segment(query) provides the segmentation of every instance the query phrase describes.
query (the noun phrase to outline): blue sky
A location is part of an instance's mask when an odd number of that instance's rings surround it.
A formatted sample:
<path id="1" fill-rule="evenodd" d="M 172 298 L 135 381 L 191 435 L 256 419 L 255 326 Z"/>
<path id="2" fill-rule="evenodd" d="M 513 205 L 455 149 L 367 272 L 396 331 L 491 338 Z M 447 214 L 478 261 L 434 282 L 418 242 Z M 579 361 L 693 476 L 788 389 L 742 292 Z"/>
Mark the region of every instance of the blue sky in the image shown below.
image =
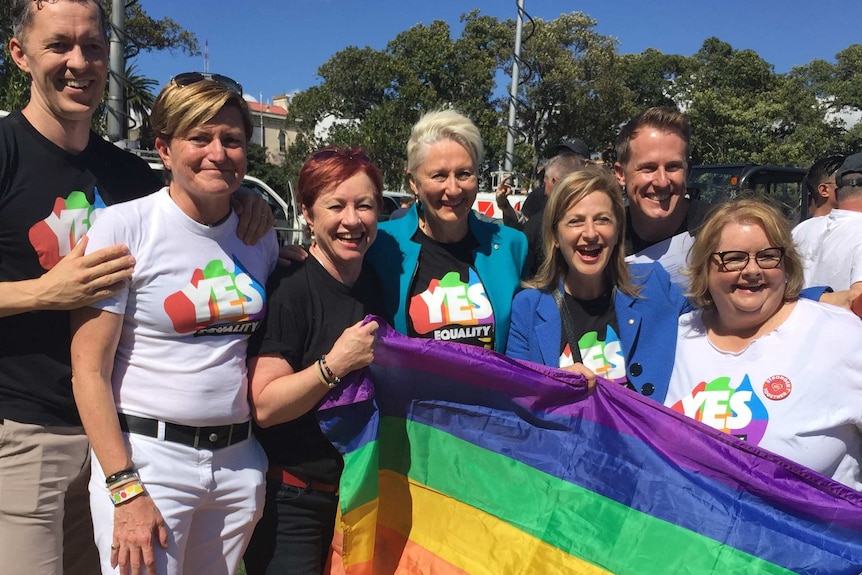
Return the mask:
<path id="1" fill-rule="evenodd" d="M 242 83 L 247 94 L 266 101 L 276 95 L 303 90 L 319 83 L 316 69 L 338 51 L 350 45 L 383 49 L 389 40 L 415 24 L 443 20 L 449 23 L 454 37 L 461 34 L 460 15 L 474 8 L 501 19 L 517 17 L 517 0 L 139 0 L 146 11 L 155 18 L 167 16 L 197 35 L 202 49 L 206 40 L 209 45 L 209 71 L 228 75 Z M 754 49 L 780 73 L 818 58 L 833 62 L 835 54 L 853 43 L 862 43 L 859 31 L 859 0 L 524 0 L 525 10 L 534 17 L 550 20 L 569 12 L 582 11 L 597 20 L 596 32 L 617 38 L 619 53 L 638 53 L 650 47 L 666 52 L 692 56 L 707 37 L 716 36 L 738 49 Z M 204 70 L 204 58 L 162 53 L 140 55 L 137 60 L 139 72 L 163 84 L 179 72 Z"/>

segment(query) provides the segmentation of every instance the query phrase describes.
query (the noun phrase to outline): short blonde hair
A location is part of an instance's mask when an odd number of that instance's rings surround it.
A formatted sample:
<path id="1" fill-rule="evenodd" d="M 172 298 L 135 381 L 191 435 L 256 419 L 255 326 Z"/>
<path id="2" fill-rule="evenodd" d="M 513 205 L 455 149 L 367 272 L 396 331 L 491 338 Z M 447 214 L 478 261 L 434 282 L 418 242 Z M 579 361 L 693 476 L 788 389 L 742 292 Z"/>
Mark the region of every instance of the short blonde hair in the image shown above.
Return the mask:
<path id="1" fill-rule="evenodd" d="M 415 171 L 422 162 L 425 149 L 429 146 L 440 141 L 449 140 L 455 141 L 462 145 L 469 153 L 476 169 L 482 164 L 484 150 L 481 135 L 478 129 L 470 119 L 461 113 L 451 109 L 445 109 L 426 113 L 413 125 L 407 145 L 408 170 Z"/>
<path id="2" fill-rule="evenodd" d="M 535 277 L 523 285 L 527 287 L 548 290 L 553 290 L 568 272 L 569 266 L 557 244 L 557 227 L 568 209 L 592 193 L 604 193 L 610 198 L 616 227 L 616 242 L 604 273 L 604 277 L 609 286 L 617 289 L 633 297 L 638 297 L 639 289 L 632 283 L 628 265 L 625 261 L 625 208 L 621 189 L 614 175 L 608 170 L 598 166 L 589 165 L 568 174 L 559 181 L 552 191 L 545 209 L 542 224 L 542 238 L 545 257 Z"/>
<path id="3" fill-rule="evenodd" d="M 252 136 L 253 126 L 248 105 L 240 94 L 212 80 L 204 79 L 181 87 L 172 81 L 165 86 L 157 98 L 150 115 L 150 123 L 155 136 L 170 141 L 174 136 L 183 137 L 196 127 L 208 122 L 226 106 L 235 106 L 240 112 L 247 143 Z"/>
<path id="4" fill-rule="evenodd" d="M 779 209 L 759 199 L 743 198 L 716 205 L 709 213 L 696 235 L 695 241 L 690 250 L 687 274 L 689 278 L 689 291 L 686 295 L 691 298 L 695 306 L 702 308 L 714 308 L 715 304 L 709 290 L 709 273 L 724 227 L 729 224 L 756 224 L 762 228 L 772 247 L 783 247 L 785 252 L 782 262 L 786 279 L 784 294 L 784 301 L 791 301 L 798 298 L 803 286 L 804 278 L 802 261 L 792 238 L 790 225 Z"/>

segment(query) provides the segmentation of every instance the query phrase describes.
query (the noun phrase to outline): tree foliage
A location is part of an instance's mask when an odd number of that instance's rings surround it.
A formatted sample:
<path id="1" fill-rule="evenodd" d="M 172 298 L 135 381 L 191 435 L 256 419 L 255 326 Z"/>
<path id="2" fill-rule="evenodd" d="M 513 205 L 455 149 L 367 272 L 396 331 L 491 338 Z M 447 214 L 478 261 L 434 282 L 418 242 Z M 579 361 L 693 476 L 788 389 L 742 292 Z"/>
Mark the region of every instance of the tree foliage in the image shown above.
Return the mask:
<path id="1" fill-rule="evenodd" d="M 738 50 L 718 38 L 708 38 L 693 56 L 666 54 L 651 48 L 639 54 L 619 55 L 616 39 L 596 33 L 596 20 L 579 11 L 550 20 L 532 19 L 525 23 L 517 94 L 518 112 L 515 170 L 529 173 L 562 137 L 581 137 L 597 152 L 608 147 L 625 121 L 652 105 L 675 105 L 689 114 L 692 122 L 692 160 L 706 163 L 739 162 L 808 165 L 825 154 L 849 151 L 862 144 L 862 125 L 848 130 L 833 114 L 862 106 L 862 45 L 852 45 L 837 54 L 834 64 L 819 59 L 781 75 L 753 50 Z M 483 16 L 476 9 L 462 16 L 463 30 L 458 38 L 444 21 L 419 24 L 395 36 L 383 50 L 353 47 L 338 52 L 319 68 L 320 84 L 294 97 L 288 119 L 300 132 L 301 154 L 289 148 L 285 170 L 295 174 L 310 150 L 326 144 L 363 144 L 383 168 L 388 186 L 403 184 L 405 146 L 411 124 L 426 110 L 452 105 L 470 116 L 481 130 L 486 146 L 485 176 L 503 162 L 509 96 L 503 94 L 512 65 L 515 21 Z M 337 119 L 331 129 L 314 132 L 324 118 Z"/>

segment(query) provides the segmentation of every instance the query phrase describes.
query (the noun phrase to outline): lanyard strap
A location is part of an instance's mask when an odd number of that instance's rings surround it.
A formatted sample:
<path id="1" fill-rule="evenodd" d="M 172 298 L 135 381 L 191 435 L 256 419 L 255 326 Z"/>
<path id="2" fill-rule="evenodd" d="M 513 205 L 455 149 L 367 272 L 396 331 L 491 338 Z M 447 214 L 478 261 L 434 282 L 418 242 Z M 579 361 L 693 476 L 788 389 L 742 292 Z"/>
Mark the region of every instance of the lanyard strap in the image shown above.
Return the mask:
<path id="1" fill-rule="evenodd" d="M 574 326 L 567 306 L 564 300 L 564 296 L 558 286 L 553 293 L 553 297 L 560 313 L 562 326 L 569 344 L 572 359 L 574 363 L 581 363 L 582 359 L 577 340 L 575 336 Z"/>

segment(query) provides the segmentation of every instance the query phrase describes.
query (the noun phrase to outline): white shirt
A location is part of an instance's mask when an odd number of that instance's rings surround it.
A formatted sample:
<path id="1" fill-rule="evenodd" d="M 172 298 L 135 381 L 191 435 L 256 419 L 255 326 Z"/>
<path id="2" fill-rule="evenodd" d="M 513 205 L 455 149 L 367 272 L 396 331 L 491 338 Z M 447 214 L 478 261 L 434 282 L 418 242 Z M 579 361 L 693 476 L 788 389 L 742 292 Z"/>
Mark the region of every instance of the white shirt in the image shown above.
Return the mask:
<path id="1" fill-rule="evenodd" d="M 833 209 L 828 215 L 814 218 L 801 223 L 793 231 L 793 236 L 800 250 L 803 260 L 805 279 L 805 287 L 820 286 L 828 286 L 837 291 L 848 289 L 853 283 L 862 281 L 862 213 L 847 210 Z"/>
<path id="2" fill-rule="evenodd" d="M 625 261 L 629 263 L 647 263 L 658 262 L 668 273 L 671 277 L 672 282 L 678 286 L 684 293 L 688 288 L 688 279 L 683 273 L 687 268 L 687 259 L 695 238 L 687 231 L 671 237 L 648 247 L 635 254 L 626 256 Z"/>
<path id="3" fill-rule="evenodd" d="M 862 490 L 860 463 L 862 459 L 862 352 L 862 321 L 845 309 L 800 299 L 790 315 L 778 328 L 752 342 L 741 352 L 729 352 L 716 348 L 707 337 L 700 310 L 680 316 L 675 361 L 665 405 L 688 416 L 813 469 L 857 490 Z"/>
<path id="4" fill-rule="evenodd" d="M 245 358 L 248 338 L 265 314 L 265 284 L 278 256 L 274 232 L 253 246 L 246 246 L 236 235 L 237 217 L 233 212 L 224 223 L 211 227 L 195 222 L 180 210 L 164 189 L 144 198 L 107 207 L 89 233 L 88 253 L 112 244 L 126 244 L 136 260 L 133 278 L 125 290 L 92 306 L 125 316 L 115 359 L 112 380 L 115 402 L 120 412 L 194 426 L 238 423 L 249 419 Z"/>

